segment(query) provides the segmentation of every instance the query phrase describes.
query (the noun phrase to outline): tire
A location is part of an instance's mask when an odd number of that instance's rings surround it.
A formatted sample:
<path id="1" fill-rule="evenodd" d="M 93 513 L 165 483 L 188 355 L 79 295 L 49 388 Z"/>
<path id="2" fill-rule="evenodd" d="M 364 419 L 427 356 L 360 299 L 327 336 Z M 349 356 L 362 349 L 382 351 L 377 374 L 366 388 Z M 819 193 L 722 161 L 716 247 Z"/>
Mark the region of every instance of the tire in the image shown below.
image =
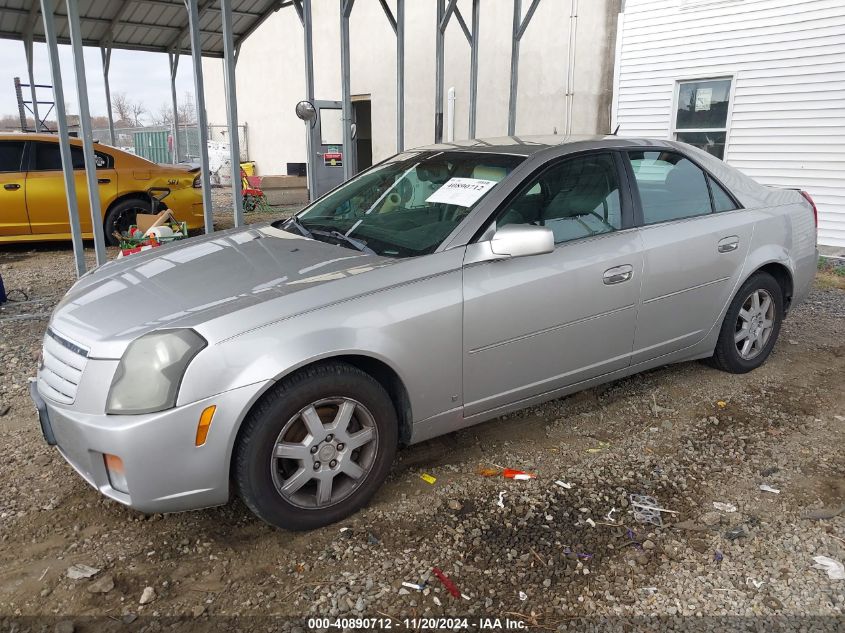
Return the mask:
<path id="1" fill-rule="evenodd" d="M 244 421 L 234 448 L 232 476 L 238 494 L 253 513 L 269 524 L 286 530 L 310 530 L 342 520 L 364 506 L 379 488 L 389 473 L 398 446 L 398 420 L 392 401 L 380 383 L 364 372 L 346 363 L 332 362 L 308 368 L 284 379 L 261 399 Z"/>
<path id="2" fill-rule="evenodd" d="M 114 246 L 118 245 L 118 241 L 114 238 L 113 233 L 126 231 L 129 226 L 136 223 L 136 218 L 138 213 L 150 213 L 151 209 L 149 200 L 146 199 L 140 198 L 130 198 L 113 205 L 109 210 L 105 218 L 104 225 L 105 240 L 108 245 Z"/>
<path id="3" fill-rule="evenodd" d="M 772 276 L 764 272 L 757 272 L 744 283 L 736 294 L 726 313 L 711 363 L 715 367 L 723 371 L 738 374 L 746 373 L 762 365 L 770 354 L 777 340 L 783 319 L 783 290 Z M 766 323 L 770 321 L 772 325 L 767 330 Z M 755 303 L 755 294 L 757 298 L 758 309 Z"/>

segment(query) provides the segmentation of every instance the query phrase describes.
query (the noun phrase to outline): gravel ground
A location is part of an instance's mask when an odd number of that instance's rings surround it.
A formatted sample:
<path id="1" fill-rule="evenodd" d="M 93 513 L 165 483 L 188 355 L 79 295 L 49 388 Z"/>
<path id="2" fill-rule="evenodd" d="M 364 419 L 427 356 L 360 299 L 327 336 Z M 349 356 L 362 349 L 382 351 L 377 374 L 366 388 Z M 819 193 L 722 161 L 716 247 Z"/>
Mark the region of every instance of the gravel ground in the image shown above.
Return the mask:
<path id="1" fill-rule="evenodd" d="M 752 374 L 734 377 L 695 362 L 667 367 L 558 400 L 400 451 L 390 479 L 369 506 L 344 523 L 309 533 L 284 533 L 260 523 L 236 499 L 224 507 L 183 514 L 144 516 L 98 495 L 41 438 L 27 392 L 48 313 L 73 280 L 69 245 L 25 245 L 0 252 L 0 271 L 13 300 L 0 311 L 0 423 L 3 459 L 0 468 L 0 630 L 98 631 L 103 630 L 305 630 L 308 616 L 380 618 L 395 628 L 437 628 L 403 619 L 460 615 L 474 628 L 482 617 L 509 618 L 535 630 L 666 630 L 844 630 L 845 583 L 812 566 L 817 554 L 845 562 L 845 512 L 845 479 L 845 342 L 845 291 L 824 282 L 788 317 L 771 360 Z M 651 494 L 664 509 L 662 526 L 641 523 L 632 515 L 629 494 Z M 536 473 L 534 481 L 513 481 L 480 472 L 512 467 Z M 431 570 L 441 568 L 463 595 L 456 599 Z M 73 565 L 86 565 L 98 571 L 88 578 L 69 578 Z M 715 508 L 713 502 L 733 504 L 733 513 Z M 780 490 L 779 494 L 759 490 L 762 483 Z M 422 590 L 402 586 L 403 581 L 424 586 Z M 227 225 L 222 210 L 215 224 Z M 182 618 L 157 621 L 149 616 Z M 436 477 L 430 485 L 420 475 Z"/>

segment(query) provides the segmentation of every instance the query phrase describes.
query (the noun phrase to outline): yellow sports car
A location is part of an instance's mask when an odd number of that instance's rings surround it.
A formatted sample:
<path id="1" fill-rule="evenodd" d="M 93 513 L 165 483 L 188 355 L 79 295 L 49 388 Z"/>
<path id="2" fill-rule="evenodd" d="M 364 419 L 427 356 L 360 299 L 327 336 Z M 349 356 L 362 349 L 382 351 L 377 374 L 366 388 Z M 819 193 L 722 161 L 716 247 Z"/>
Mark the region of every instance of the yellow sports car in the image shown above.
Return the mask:
<path id="1" fill-rule="evenodd" d="M 0 134 L 0 243 L 70 239 L 69 214 L 63 178 L 58 137 L 50 134 L 14 134 Z M 156 204 L 152 197 L 163 198 L 156 211 L 166 208 L 171 209 L 178 220 L 187 222 L 189 228 L 203 227 L 203 210 L 199 169 L 188 165 L 159 165 L 113 147 L 96 144 L 95 149 L 102 219 L 107 243 L 116 244 L 113 233 L 122 231 L 134 224 L 137 213 L 152 213 Z M 81 226 L 84 238 L 93 238 L 81 140 L 70 139 Z"/>

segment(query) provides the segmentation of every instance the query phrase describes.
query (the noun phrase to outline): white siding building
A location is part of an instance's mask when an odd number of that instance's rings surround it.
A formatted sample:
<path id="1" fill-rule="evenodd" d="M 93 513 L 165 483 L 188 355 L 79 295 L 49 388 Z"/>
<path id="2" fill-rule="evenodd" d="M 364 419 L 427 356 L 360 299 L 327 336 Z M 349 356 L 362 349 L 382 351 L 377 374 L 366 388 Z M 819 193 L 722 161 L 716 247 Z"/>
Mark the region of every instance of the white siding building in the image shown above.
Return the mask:
<path id="1" fill-rule="evenodd" d="M 838 0 L 626 0 L 618 23 L 612 127 L 619 126 L 619 135 L 676 138 L 708 149 L 763 184 L 800 188 L 809 192 L 819 208 L 819 244 L 845 248 L 845 2 Z"/>

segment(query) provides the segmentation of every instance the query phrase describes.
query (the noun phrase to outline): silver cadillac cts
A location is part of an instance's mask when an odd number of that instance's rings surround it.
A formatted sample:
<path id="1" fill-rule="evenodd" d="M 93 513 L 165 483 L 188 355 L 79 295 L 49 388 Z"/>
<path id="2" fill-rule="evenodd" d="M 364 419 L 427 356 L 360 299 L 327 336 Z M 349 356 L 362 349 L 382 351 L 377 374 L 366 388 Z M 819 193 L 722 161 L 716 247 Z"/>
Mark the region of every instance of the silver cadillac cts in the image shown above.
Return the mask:
<path id="1" fill-rule="evenodd" d="M 727 372 L 745 373 L 761 365 L 772 351 L 785 313 L 808 294 L 817 264 L 815 206 L 804 192 L 764 187 L 705 152 L 678 142 L 605 138 L 510 138 L 432 146 L 399 154 L 371 168 L 288 219 L 204 236 L 108 263 L 80 279 L 57 306 L 45 334 L 38 376 L 31 389 L 45 438 L 99 492 L 143 512 L 173 512 L 227 503 L 232 487 L 253 512 L 268 523 L 287 529 L 309 529 L 338 521 L 365 505 L 387 476 L 398 446 L 422 441 L 525 407 L 665 364 L 703 358 Z"/>

